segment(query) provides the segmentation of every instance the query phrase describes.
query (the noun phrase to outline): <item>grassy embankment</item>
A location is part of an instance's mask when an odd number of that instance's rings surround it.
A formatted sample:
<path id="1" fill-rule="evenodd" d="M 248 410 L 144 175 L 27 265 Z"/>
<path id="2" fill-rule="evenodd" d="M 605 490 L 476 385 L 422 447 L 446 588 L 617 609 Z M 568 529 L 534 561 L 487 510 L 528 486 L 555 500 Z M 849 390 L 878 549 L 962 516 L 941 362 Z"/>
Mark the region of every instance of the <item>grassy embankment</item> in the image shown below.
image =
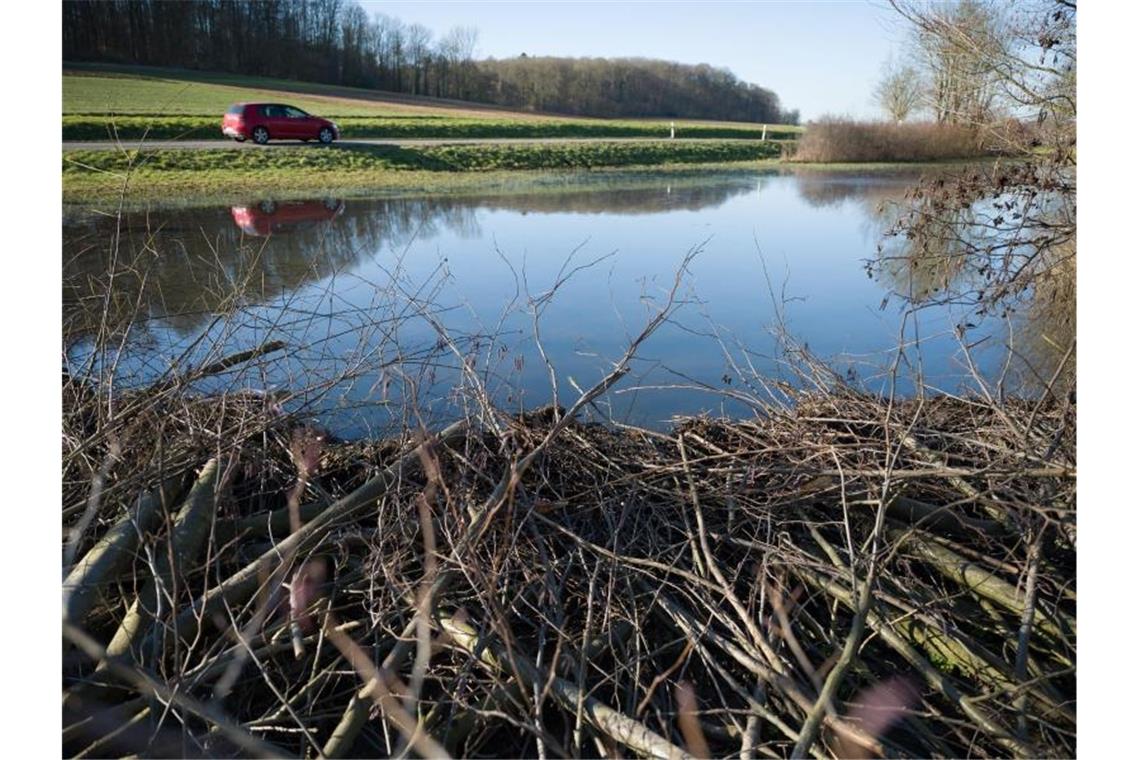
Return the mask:
<path id="1" fill-rule="evenodd" d="M 63 157 L 63 183 L 65 200 L 119 196 L 125 187 L 133 192 L 200 193 L 237 192 L 251 193 L 328 192 L 348 192 L 361 188 L 378 189 L 439 190 L 442 184 L 466 189 L 503 182 L 505 174 L 517 174 L 521 171 L 584 170 L 619 167 L 674 166 L 754 162 L 779 155 L 780 147 L 773 143 L 709 141 L 680 143 L 662 142 L 512 145 L 371 146 L 352 148 L 287 147 L 233 151 L 228 149 L 191 151 L 179 150 L 127 151 L 67 151 Z"/>

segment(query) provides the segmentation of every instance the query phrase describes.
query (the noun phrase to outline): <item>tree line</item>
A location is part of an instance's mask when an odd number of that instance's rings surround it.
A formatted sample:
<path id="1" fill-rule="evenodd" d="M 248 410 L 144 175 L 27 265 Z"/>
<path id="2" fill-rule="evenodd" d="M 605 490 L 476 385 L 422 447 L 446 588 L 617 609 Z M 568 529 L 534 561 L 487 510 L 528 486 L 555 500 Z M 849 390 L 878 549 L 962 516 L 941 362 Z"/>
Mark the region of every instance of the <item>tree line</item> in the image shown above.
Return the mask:
<path id="1" fill-rule="evenodd" d="M 662 60 L 631 58 L 606 59 L 598 58 L 529 57 L 524 54 L 516 58 L 480 61 L 478 67 L 482 87 L 490 86 L 490 102 L 511 106 L 581 115 L 612 117 L 680 117 L 796 124 L 799 119 L 798 111 L 781 109 L 779 98 L 771 90 L 739 80 L 731 71 L 706 64 L 692 65 Z"/>
<path id="2" fill-rule="evenodd" d="M 584 116 L 697 118 L 797 124 L 798 111 L 782 109 L 775 92 L 740 80 L 724 68 L 645 59 L 586 59 L 527 56 L 498 60 L 476 60 L 477 28 L 458 25 L 437 37 L 428 27 L 381 14 L 370 15 L 353 0 L 196 0 L 192 2 L 165 2 L 161 0 L 67 0 L 63 5 L 63 53 L 65 60 L 124 63 L 219 71 L 366 88 Z"/>

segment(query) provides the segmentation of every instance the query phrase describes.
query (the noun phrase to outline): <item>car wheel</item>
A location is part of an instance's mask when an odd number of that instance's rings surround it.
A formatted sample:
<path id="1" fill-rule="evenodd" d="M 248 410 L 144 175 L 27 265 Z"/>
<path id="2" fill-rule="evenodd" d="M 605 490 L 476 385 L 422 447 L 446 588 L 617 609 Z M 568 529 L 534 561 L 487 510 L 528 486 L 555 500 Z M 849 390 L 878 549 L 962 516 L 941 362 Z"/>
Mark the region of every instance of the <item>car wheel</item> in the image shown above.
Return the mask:
<path id="1" fill-rule="evenodd" d="M 263 213 L 270 215 L 275 212 L 277 207 L 275 202 L 271 200 L 265 200 L 260 203 L 260 208 Z"/>
<path id="2" fill-rule="evenodd" d="M 234 138 L 235 141 L 240 143 L 245 142 L 246 138 L 242 136 L 238 136 Z"/>
<path id="3" fill-rule="evenodd" d="M 319 139 L 321 143 L 326 144 L 333 142 L 334 136 L 332 129 L 325 127 L 319 131 Z"/>
<path id="4" fill-rule="evenodd" d="M 268 130 L 263 127 L 256 127 L 253 131 L 252 135 L 254 142 L 260 145 L 268 144 L 270 137 Z"/>

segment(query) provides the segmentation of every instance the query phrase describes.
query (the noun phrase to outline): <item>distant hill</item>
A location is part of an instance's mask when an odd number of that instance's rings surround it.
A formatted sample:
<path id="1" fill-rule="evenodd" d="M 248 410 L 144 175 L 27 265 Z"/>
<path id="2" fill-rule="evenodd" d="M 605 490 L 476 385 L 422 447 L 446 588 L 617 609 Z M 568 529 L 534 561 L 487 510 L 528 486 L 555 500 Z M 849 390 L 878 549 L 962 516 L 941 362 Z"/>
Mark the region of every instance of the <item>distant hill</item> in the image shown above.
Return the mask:
<path id="1" fill-rule="evenodd" d="M 94 0 L 63 3 L 63 60 L 191 69 L 343 86 L 525 110 L 608 118 L 676 118 L 797 124 L 798 112 L 784 110 L 774 91 L 739 80 L 726 68 L 633 58 L 586 59 L 521 56 L 502 60 L 475 60 L 473 56 L 478 32 L 472 27 L 457 27 L 435 40 L 430 30 L 381 15 L 371 16 L 356 3 L 312 0 L 284 3 L 163 2 L 158 0 Z"/>

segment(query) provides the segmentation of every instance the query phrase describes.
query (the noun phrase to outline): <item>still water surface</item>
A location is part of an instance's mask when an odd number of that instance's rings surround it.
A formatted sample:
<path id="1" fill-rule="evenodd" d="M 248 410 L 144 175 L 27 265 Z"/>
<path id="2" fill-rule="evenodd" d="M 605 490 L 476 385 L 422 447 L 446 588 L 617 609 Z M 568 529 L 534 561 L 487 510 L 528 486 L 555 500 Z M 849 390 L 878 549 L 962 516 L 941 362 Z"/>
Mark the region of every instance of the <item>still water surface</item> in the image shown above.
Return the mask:
<path id="1" fill-rule="evenodd" d="M 291 348 L 257 370 L 210 381 L 259 391 L 317 385 L 299 399 L 341 436 L 372 434 L 399 420 L 412 396 L 436 423 L 454 414 L 463 401 L 454 389 L 477 378 L 497 404 L 526 410 L 550 402 L 552 373 L 563 405 L 602 377 L 648 320 L 661 308 L 686 253 L 695 252 L 677 294 L 685 305 L 644 344 L 629 376 L 594 409 L 595 413 L 658 427 L 678 413 L 742 414 L 748 405 L 723 393 L 764 395 L 755 378 L 793 380 L 774 333 L 781 320 L 790 338 L 872 392 L 886 392 L 907 304 L 888 295 L 900 285 L 865 269 L 883 239 L 884 205 L 901 199 L 917 174 L 731 174 L 679 178 L 638 177 L 557 191 L 489 196 L 253 202 L 234 206 L 162 210 L 161 205 L 117 219 L 76 208 L 64 214 L 64 317 L 67 357 L 74 370 L 112 372 L 121 384 L 151 382 L 175 365 L 186 366 L 272 340 L 284 340 Z M 917 370 L 928 387 L 958 393 L 973 384 L 962 346 L 970 343 L 976 371 L 992 379 L 1004 364 L 1010 329 L 1000 322 L 975 319 L 963 340 L 956 334 L 965 310 L 942 306 L 925 309 L 906 323 L 907 352 L 896 388 L 913 394 Z M 112 331 L 115 321 L 133 323 L 128 333 Z M 546 365 L 536 343 L 537 333 L 553 371 Z"/>

